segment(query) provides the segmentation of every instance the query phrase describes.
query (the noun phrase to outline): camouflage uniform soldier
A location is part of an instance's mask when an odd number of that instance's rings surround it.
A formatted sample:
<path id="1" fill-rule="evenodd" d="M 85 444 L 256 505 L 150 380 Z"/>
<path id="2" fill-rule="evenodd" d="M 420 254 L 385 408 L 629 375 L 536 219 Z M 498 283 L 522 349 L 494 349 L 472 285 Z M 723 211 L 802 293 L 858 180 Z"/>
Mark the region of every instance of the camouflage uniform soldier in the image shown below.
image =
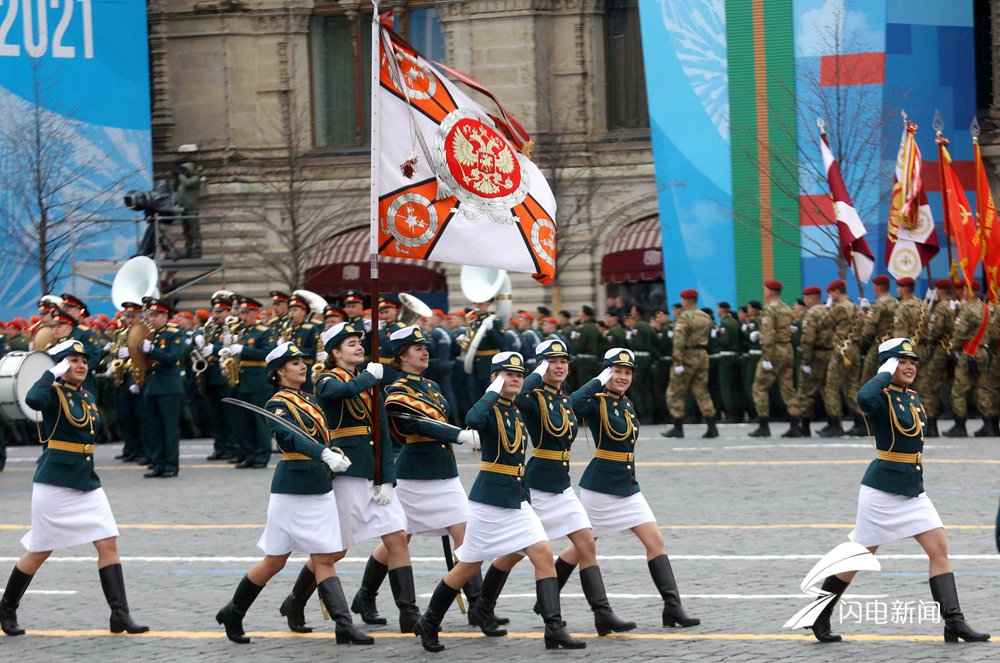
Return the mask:
<path id="1" fill-rule="evenodd" d="M 975 433 L 976 437 L 995 436 L 1000 435 L 1000 311 L 994 306 L 990 311 L 989 331 L 989 346 L 992 357 L 990 361 L 989 368 L 983 371 L 987 376 L 984 382 L 985 396 L 989 404 L 988 414 L 984 414 L 984 427 Z"/>
<path id="2" fill-rule="evenodd" d="M 801 370 L 800 383 L 797 396 L 799 413 L 801 420 L 800 428 L 803 437 L 811 437 L 810 422 L 814 419 L 815 403 L 818 394 L 825 381 L 832 348 L 832 330 L 827 323 L 828 308 L 822 305 L 820 287 L 810 286 L 802 290 L 807 310 L 801 323 L 802 336 L 800 342 Z"/>
<path id="3" fill-rule="evenodd" d="M 968 436 L 966 428 L 967 410 L 967 397 L 974 386 L 977 404 L 983 413 L 991 409 L 987 397 L 987 390 L 984 383 L 987 378 L 988 360 L 986 348 L 988 342 L 985 337 L 973 356 L 969 356 L 962 347 L 975 337 L 983 321 L 983 317 L 986 311 L 984 302 L 978 297 L 979 283 L 974 280 L 970 289 L 964 281 L 955 285 L 963 294 L 963 302 L 956 318 L 954 332 L 949 350 L 956 359 L 955 369 L 951 392 L 951 403 L 955 422 L 952 428 L 944 433 L 946 437 L 963 438 Z"/>
<path id="4" fill-rule="evenodd" d="M 877 275 L 872 280 L 876 297 L 870 308 L 869 314 L 862 329 L 861 355 L 865 356 L 860 380 L 862 384 L 874 377 L 878 364 L 878 344 L 892 337 L 895 311 L 898 301 L 890 294 L 889 285 L 890 281 L 887 275 Z M 921 372 L 925 369 L 922 363 Z"/>
<path id="5" fill-rule="evenodd" d="M 685 409 L 685 397 L 688 391 L 692 392 L 708 425 L 704 438 L 718 437 L 715 418 L 716 413 L 708 388 L 708 376 L 709 364 L 707 346 L 712 326 L 712 319 L 697 308 L 697 290 L 689 289 L 681 292 L 683 312 L 674 326 L 673 347 L 673 372 L 667 392 L 667 402 L 673 421 L 673 428 L 661 434 L 666 437 L 683 437 L 683 424 Z"/>
<path id="6" fill-rule="evenodd" d="M 801 437 L 797 397 L 793 382 L 794 358 L 791 343 L 792 310 L 780 299 L 782 283 L 776 280 L 769 280 L 764 283 L 766 305 L 762 314 L 760 329 L 756 334 L 761 344 L 762 355 L 755 371 L 753 387 L 753 397 L 758 416 L 758 428 L 750 433 L 750 437 L 770 437 L 769 418 L 770 409 L 769 394 L 772 387 L 777 380 L 791 419 L 791 427 L 782 437 Z"/>
<path id="7" fill-rule="evenodd" d="M 731 423 L 742 421 L 743 406 L 742 402 L 740 344 L 740 324 L 731 313 L 731 305 L 727 302 L 720 302 L 717 307 L 719 322 L 716 339 L 718 346 L 718 372 L 723 408 L 726 414 L 726 420 Z"/>
<path id="8" fill-rule="evenodd" d="M 846 282 L 841 278 L 830 283 L 827 287 L 827 292 L 832 299 L 832 305 L 827 315 L 827 322 L 834 335 L 834 348 L 830 356 L 824 388 L 824 402 L 828 417 L 828 425 L 818 432 L 821 437 L 838 437 L 844 435 L 840 420 L 843 410 L 843 401 L 846 401 L 848 409 L 854 417 L 856 428 L 861 425 L 856 398 L 860 368 L 860 353 L 853 337 L 860 320 L 858 307 L 847 297 Z"/>
<path id="9" fill-rule="evenodd" d="M 939 436 L 937 422 L 940 406 L 939 390 L 948 380 L 948 348 L 954 329 L 953 293 L 951 280 L 946 277 L 935 282 L 937 300 L 933 305 L 925 338 L 921 345 L 921 365 L 913 388 L 919 392 L 927 418 L 925 429 L 925 438 L 935 438 Z"/>

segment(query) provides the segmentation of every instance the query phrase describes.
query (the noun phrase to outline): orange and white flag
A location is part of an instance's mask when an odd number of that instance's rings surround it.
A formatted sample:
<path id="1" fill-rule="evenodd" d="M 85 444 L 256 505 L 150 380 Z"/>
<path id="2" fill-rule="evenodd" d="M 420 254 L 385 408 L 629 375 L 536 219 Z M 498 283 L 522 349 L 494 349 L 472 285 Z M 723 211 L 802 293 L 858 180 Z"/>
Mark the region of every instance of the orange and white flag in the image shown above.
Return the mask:
<path id="1" fill-rule="evenodd" d="M 442 71 L 495 100 L 488 90 L 461 73 L 427 60 L 408 43 L 383 25 L 380 30 L 377 142 L 372 152 L 377 155 L 378 255 L 430 260 L 497 268 L 530 273 L 542 283 L 550 283 L 555 275 L 556 251 L 556 202 L 545 177 L 529 158 L 531 139 L 497 101 L 498 112 L 491 114 L 443 75 Z"/>

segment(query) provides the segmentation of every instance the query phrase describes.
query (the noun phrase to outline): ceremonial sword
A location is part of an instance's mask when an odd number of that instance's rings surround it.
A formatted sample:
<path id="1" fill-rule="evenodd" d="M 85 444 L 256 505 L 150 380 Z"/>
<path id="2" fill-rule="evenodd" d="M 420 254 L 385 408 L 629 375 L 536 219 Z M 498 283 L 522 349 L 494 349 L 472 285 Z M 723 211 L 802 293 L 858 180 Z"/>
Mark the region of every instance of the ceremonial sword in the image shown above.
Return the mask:
<path id="1" fill-rule="evenodd" d="M 406 413 L 389 412 L 388 416 L 401 419 L 420 422 L 421 421 L 431 422 L 452 430 L 461 431 L 465 429 L 439 421 L 430 417 Z M 463 444 L 460 440 L 456 440 L 453 444 Z"/>
<path id="2" fill-rule="evenodd" d="M 227 397 L 222 399 L 222 402 L 244 408 L 262 416 L 270 421 L 275 422 L 311 441 L 315 442 L 314 438 L 308 434 L 298 426 L 284 419 L 265 409 L 247 402 L 235 398 Z M 331 451 L 345 455 L 340 448 L 333 446 L 328 447 Z"/>

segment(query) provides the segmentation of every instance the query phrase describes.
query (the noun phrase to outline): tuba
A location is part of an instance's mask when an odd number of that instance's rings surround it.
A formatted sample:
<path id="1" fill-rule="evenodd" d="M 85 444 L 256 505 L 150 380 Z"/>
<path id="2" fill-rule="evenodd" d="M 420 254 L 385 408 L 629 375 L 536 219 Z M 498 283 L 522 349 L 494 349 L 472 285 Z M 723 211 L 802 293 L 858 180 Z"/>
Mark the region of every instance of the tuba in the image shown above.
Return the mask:
<path id="1" fill-rule="evenodd" d="M 504 325 L 512 312 L 512 286 L 506 270 L 465 265 L 461 269 L 460 286 L 465 297 L 475 303 L 481 303 L 496 298 L 496 313 L 489 316 L 485 320 L 494 320 L 494 324 Z M 470 321 L 467 338 L 471 335 L 471 340 L 463 350 L 463 363 L 466 374 L 472 373 L 476 352 L 486 332 L 485 326 L 481 323 L 477 325 Z M 473 326 L 477 327 L 473 335 Z"/>
<path id="2" fill-rule="evenodd" d="M 399 299 L 402 305 L 402 311 L 398 320 L 403 326 L 409 326 L 419 323 L 421 319 L 433 315 L 433 311 L 422 301 L 418 298 L 407 293 L 399 293 Z"/>
<path id="3" fill-rule="evenodd" d="M 49 325 L 41 325 L 33 334 L 30 341 L 32 350 L 39 352 L 46 352 L 56 341 L 53 328 Z"/>
<path id="4" fill-rule="evenodd" d="M 160 297 L 158 268 L 153 260 L 145 256 L 137 256 L 127 261 L 117 272 L 112 285 L 112 301 L 118 310 L 123 310 L 125 302 L 142 302 L 145 297 Z M 129 326 L 125 343 L 129 350 L 129 358 L 126 367 L 136 385 L 143 386 L 146 373 L 152 363 L 142 349 L 143 341 L 150 339 L 154 331 L 144 320 Z"/>
<path id="5" fill-rule="evenodd" d="M 317 294 L 304 289 L 296 290 L 291 294 L 300 296 L 308 302 L 310 307 L 310 317 L 317 316 L 322 317 L 324 310 L 328 304 L 324 298 Z"/>

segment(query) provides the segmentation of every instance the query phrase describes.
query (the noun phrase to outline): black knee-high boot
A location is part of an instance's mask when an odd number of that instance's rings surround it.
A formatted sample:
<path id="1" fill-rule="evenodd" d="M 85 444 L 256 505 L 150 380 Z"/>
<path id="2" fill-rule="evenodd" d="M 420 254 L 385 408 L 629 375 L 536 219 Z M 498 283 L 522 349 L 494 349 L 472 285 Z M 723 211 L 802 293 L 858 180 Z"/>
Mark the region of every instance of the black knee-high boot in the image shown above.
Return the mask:
<path id="1" fill-rule="evenodd" d="M 587 647 L 585 642 L 574 638 L 567 632 L 561 614 L 558 580 L 554 577 L 536 581 L 536 593 L 541 615 L 545 625 L 544 640 L 546 649 L 556 649 L 560 647 L 568 649 L 581 649 Z"/>
<path id="2" fill-rule="evenodd" d="M 636 623 L 620 619 L 613 611 L 608 600 L 599 566 L 596 565 L 580 570 L 580 578 L 584 593 L 590 605 L 595 617 L 595 626 L 599 636 L 604 636 L 614 632 L 630 631 L 636 628 Z"/>
<path id="3" fill-rule="evenodd" d="M 843 595 L 850 583 L 842 580 L 834 575 L 826 578 L 821 588 L 825 591 L 834 594 L 835 598 L 828 603 L 814 622 L 811 628 L 816 639 L 824 643 L 841 642 L 842 637 L 832 632 L 830 620 L 835 606 Z"/>
<path id="4" fill-rule="evenodd" d="M 556 577 L 558 584 L 559 591 L 565 586 L 576 567 L 576 564 L 571 564 L 565 561 L 558 555 L 554 564 L 556 572 Z M 533 609 L 536 614 L 541 614 L 539 602 L 536 601 Z"/>
<path id="5" fill-rule="evenodd" d="M 227 636 L 231 641 L 242 644 L 249 643 L 250 639 L 245 633 L 242 621 L 247 612 L 264 587 L 256 585 L 245 575 L 241 580 L 230 602 L 219 611 L 216 616 L 216 621 L 225 627 Z"/>
<path id="6" fill-rule="evenodd" d="M 361 585 L 351 603 L 351 611 L 360 616 L 364 623 L 371 625 L 387 625 L 387 619 L 379 615 L 376 603 L 376 598 L 380 587 L 388 572 L 388 567 L 370 556 L 366 565 Z"/>
<path id="7" fill-rule="evenodd" d="M 120 633 L 125 631 L 131 634 L 148 632 L 150 627 L 137 624 L 130 615 L 125 588 L 122 565 L 117 563 L 99 569 L 99 574 L 103 591 L 111 610 L 109 628 L 112 633 Z"/>
<path id="8" fill-rule="evenodd" d="M 412 566 L 406 566 L 390 570 L 389 575 L 390 586 L 396 605 L 399 610 L 400 633 L 413 633 L 413 628 L 420 615 L 416 600 Z"/>
<path id="9" fill-rule="evenodd" d="M 426 609 L 414 627 L 414 632 L 421 637 L 421 643 L 425 650 L 432 652 L 439 652 L 445 649 L 444 645 L 440 643 L 438 636 L 441 623 L 447 611 L 458 595 L 459 590 L 451 588 L 442 580 L 438 584 L 434 591 Z"/>
<path id="10" fill-rule="evenodd" d="M 472 626 L 481 626 L 474 619 L 474 614 L 473 610 L 483 590 L 484 582 L 483 576 L 477 573 L 464 585 L 463 590 L 468 602 L 468 623 Z M 498 625 L 505 625 L 509 623 L 509 619 L 504 617 L 500 617 L 495 614 L 495 608 L 494 606 L 493 622 Z"/>
<path id="11" fill-rule="evenodd" d="M 304 612 L 306 604 L 316 588 L 315 574 L 309 569 L 307 565 L 303 565 L 291 591 L 280 607 L 279 611 L 282 616 L 286 617 L 290 630 L 299 633 L 309 633 L 313 631 L 312 627 L 307 627 Z"/>
<path id="12" fill-rule="evenodd" d="M 339 645 L 345 643 L 367 645 L 374 644 L 374 638 L 357 628 L 353 623 L 345 594 L 338 576 L 331 576 L 318 584 L 317 589 L 321 600 L 335 623 L 336 641 Z"/>
<path id="13" fill-rule="evenodd" d="M 700 619 L 691 617 L 687 615 L 682 605 L 679 593 L 668 556 L 664 554 L 647 561 L 651 576 L 664 602 L 662 621 L 664 626 L 675 626 L 688 627 L 700 624 Z"/>
<path id="14" fill-rule="evenodd" d="M 11 636 L 23 635 L 26 631 L 18 625 L 16 611 L 23 596 L 33 577 L 19 570 L 15 564 L 3 594 L 0 598 L 0 628 L 6 635 Z"/>
<path id="15" fill-rule="evenodd" d="M 471 625 L 479 626 L 483 633 L 490 637 L 499 637 L 507 635 L 507 631 L 501 628 L 496 619 L 494 612 L 497 600 L 510 573 L 502 571 L 491 564 L 485 575 L 479 597 L 470 607 L 468 613 L 468 620 Z"/>
<path id="16" fill-rule="evenodd" d="M 944 641 L 954 643 L 961 639 L 968 642 L 978 642 L 990 640 L 990 634 L 977 632 L 967 623 L 960 607 L 953 573 L 949 572 L 929 578 L 929 583 L 933 599 L 938 603 L 941 616 L 945 621 L 944 632 Z"/>

